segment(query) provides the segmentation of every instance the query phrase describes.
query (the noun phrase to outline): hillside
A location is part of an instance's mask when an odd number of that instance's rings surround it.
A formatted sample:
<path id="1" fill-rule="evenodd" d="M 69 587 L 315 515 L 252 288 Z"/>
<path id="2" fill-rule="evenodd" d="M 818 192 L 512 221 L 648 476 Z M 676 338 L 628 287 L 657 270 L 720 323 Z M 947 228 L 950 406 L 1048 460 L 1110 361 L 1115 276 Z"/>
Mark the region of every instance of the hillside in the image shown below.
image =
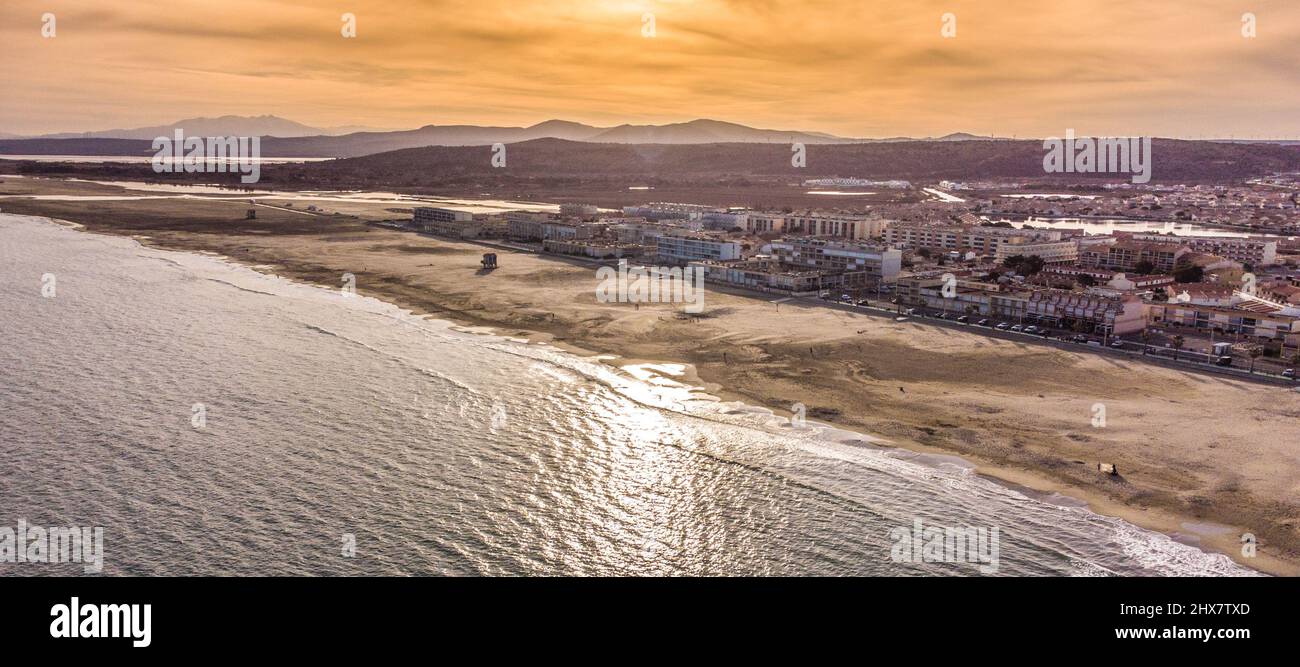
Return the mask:
<path id="1" fill-rule="evenodd" d="M 632 145 L 587 143 L 545 139 L 509 145 L 505 169 L 492 168 L 489 147 L 428 147 L 304 165 L 286 165 L 272 170 L 271 178 L 303 179 L 316 183 L 363 185 L 381 183 L 406 186 L 436 186 L 451 183 L 493 185 L 570 180 L 637 183 L 655 181 L 733 182 L 743 180 L 796 179 L 835 176 L 921 180 L 1043 177 L 1041 141 L 926 141 L 808 146 L 806 168 L 791 167 L 789 144 Z M 1251 145 L 1171 140 L 1153 141 L 1153 181 L 1224 182 L 1284 171 L 1300 170 L 1300 147 Z M 1112 174 L 1063 174 L 1055 176 L 1083 181 L 1119 178 Z"/>

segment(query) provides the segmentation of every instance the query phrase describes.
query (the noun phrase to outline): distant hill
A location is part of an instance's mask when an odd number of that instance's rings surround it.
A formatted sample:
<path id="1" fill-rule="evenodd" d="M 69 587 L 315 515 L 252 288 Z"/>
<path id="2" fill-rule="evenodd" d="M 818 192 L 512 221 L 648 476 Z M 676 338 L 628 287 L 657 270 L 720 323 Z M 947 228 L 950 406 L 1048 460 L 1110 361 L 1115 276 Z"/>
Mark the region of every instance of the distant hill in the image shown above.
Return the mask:
<path id="1" fill-rule="evenodd" d="M 190 118 L 163 125 L 126 129 L 118 129 L 77 133 L 57 133 L 31 137 L 35 139 L 72 139 L 105 138 L 150 140 L 159 136 L 172 136 L 176 129 L 181 129 L 188 136 L 262 136 L 291 137 L 335 135 L 357 132 L 364 129 L 356 126 L 336 128 L 317 128 L 273 115 L 267 115 L 251 117 L 245 116 L 226 115 L 214 118 Z"/>
<path id="2" fill-rule="evenodd" d="M 440 187 L 448 184 L 491 185 L 531 182 L 601 182 L 638 184 L 651 181 L 708 183 L 783 180 L 849 175 L 866 178 L 899 178 L 915 180 L 1002 178 L 1044 178 L 1041 140 L 948 140 L 821 145 L 808 147 L 806 168 L 791 167 L 789 144 L 720 143 L 703 145 L 617 144 L 541 139 L 508 145 L 506 169 L 492 168 L 490 148 L 440 146 L 410 149 L 340 160 L 279 167 L 264 172 L 264 177 L 344 187 L 359 187 L 386 184 L 408 187 Z M 1158 139 L 1153 142 L 1153 181 L 1229 181 L 1300 169 L 1300 147 L 1255 144 L 1251 145 Z M 1082 182 L 1122 178 L 1113 174 L 1052 175 Z"/>
<path id="3" fill-rule="evenodd" d="M 30 138 L 23 143 L 0 142 L 0 154 L 65 155 L 103 155 L 103 144 L 81 143 L 86 140 L 110 138 L 149 141 L 158 136 L 171 136 L 177 127 L 192 136 L 262 136 L 262 154 L 267 157 L 353 157 L 414 147 L 491 145 L 497 143 L 515 143 L 544 138 L 601 143 L 690 144 L 737 142 L 746 143 L 792 143 L 819 144 L 873 141 L 840 137 L 823 133 L 759 129 L 733 123 L 704 119 L 664 125 L 622 125 L 614 127 L 600 127 L 562 120 L 551 120 L 525 127 L 460 125 L 429 125 L 412 130 L 339 132 L 323 130 L 273 116 L 254 117 L 224 116 L 216 119 L 190 119 L 163 126 L 75 134 L 67 133 Z M 124 154 L 132 155 L 147 151 L 149 145 L 143 144 Z"/>
<path id="4" fill-rule="evenodd" d="M 603 131 L 585 140 L 602 143 L 663 144 L 741 143 L 791 143 L 798 142 L 808 144 L 847 143 L 862 141 L 818 133 L 760 129 L 733 123 L 706 119 L 699 119 L 688 122 L 663 125 L 621 125 Z"/>

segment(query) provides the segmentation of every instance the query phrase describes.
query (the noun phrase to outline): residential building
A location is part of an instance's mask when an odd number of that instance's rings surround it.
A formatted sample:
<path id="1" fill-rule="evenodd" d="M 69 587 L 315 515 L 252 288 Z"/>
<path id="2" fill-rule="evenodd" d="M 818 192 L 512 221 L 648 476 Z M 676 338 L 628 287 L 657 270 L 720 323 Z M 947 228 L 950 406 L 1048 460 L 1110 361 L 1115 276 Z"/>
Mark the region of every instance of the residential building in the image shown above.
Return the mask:
<path id="1" fill-rule="evenodd" d="M 1074 239 L 1057 241 L 1037 241 L 1027 240 L 1006 242 L 998 244 L 995 254 L 995 259 L 1000 262 L 1017 255 L 1041 257 L 1046 264 L 1072 264 L 1077 261 L 1079 254 L 1079 247 Z"/>
<path id="2" fill-rule="evenodd" d="M 862 287 L 854 278 L 861 279 L 862 273 L 853 274 L 815 270 L 794 269 L 774 259 L 723 260 L 699 260 L 690 262 L 688 266 L 705 268 L 705 282 L 723 284 L 759 291 L 785 293 L 796 295 L 814 295 L 824 291 L 839 292 Z"/>
<path id="3" fill-rule="evenodd" d="M 521 241 L 541 241 L 544 237 L 543 226 L 552 219 L 551 215 L 542 212 L 512 211 L 504 215 L 507 222 L 509 238 Z"/>
<path id="4" fill-rule="evenodd" d="M 1283 311 L 1263 312 L 1240 308 L 1171 301 L 1166 303 L 1155 302 L 1148 304 L 1149 321 L 1151 325 L 1175 325 L 1201 330 L 1207 335 L 1211 332 L 1228 335 L 1254 337 L 1267 340 L 1275 340 L 1291 347 L 1300 343 L 1300 316 Z"/>
<path id="5" fill-rule="evenodd" d="M 675 264 L 684 264 L 693 260 L 735 260 L 741 257 L 741 243 L 703 234 L 665 234 L 656 237 L 656 255 L 660 261 Z"/>
<path id="6" fill-rule="evenodd" d="M 1278 242 L 1274 239 L 1235 237 L 1189 236 L 1174 236 L 1162 234 L 1133 234 L 1132 238 L 1137 241 L 1183 245 L 1195 252 L 1215 255 L 1256 267 L 1273 265 L 1277 263 Z"/>
<path id="7" fill-rule="evenodd" d="M 543 251 L 549 253 L 589 257 L 598 259 L 635 257 L 641 255 L 646 246 L 601 239 L 544 239 L 543 244 Z"/>
<path id="8" fill-rule="evenodd" d="M 865 272 L 867 280 L 872 283 L 896 281 L 901 269 L 902 252 L 895 249 L 859 243 L 844 242 L 835 239 L 787 237 L 769 244 L 774 257 L 784 264 L 792 266 L 830 271 L 855 272 Z"/>
<path id="9" fill-rule="evenodd" d="M 571 240 L 578 239 L 590 239 L 605 231 L 605 226 L 601 224 L 572 221 L 549 221 L 542 224 L 543 239 Z"/>
<path id="10" fill-rule="evenodd" d="M 1191 251 L 1185 247 L 1171 244 L 1138 242 L 1126 240 L 1121 240 L 1109 245 L 1098 245 L 1088 246 L 1080 249 L 1078 262 L 1080 266 L 1092 268 L 1108 268 L 1128 272 L 1135 272 L 1140 263 L 1149 262 L 1155 272 L 1172 274 L 1182 258 Z"/>
<path id="11" fill-rule="evenodd" d="M 484 235 L 490 225 L 481 221 L 475 221 L 471 213 L 463 211 L 429 207 L 418 207 L 413 210 L 413 224 L 422 231 L 437 235 L 455 238 L 476 238 Z"/>

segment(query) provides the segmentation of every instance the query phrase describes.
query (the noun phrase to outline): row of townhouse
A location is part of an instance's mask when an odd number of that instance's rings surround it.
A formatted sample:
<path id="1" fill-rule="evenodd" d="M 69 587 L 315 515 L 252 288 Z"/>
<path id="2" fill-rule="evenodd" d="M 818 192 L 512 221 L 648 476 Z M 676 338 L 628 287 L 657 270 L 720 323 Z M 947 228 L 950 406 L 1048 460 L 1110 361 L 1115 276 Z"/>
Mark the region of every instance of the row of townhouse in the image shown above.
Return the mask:
<path id="1" fill-rule="evenodd" d="M 1006 289 L 1003 285 L 958 280 L 952 285 L 942 277 L 914 278 L 900 278 L 898 290 L 900 302 L 908 305 L 1010 321 L 1044 324 L 1055 327 L 1072 327 L 1079 325 L 1092 330 L 1114 335 L 1138 332 L 1145 327 L 1144 305 L 1140 299 L 1130 295 L 1119 296 L 1054 289 Z"/>
<path id="2" fill-rule="evenodd" d="M 1208 335 L 1212 333 L 1247 336 L 1268 340 L 1278 341 L 1287 346 L 1300 345 L 1300 316 L 1277 310 L 1268 309 L 1263 312 L 1237 307 L 1169 301 L 1165 303 L 1153 302 L 1148 304 L 1149 321 L 1152 326 L 1174 325 L 1196 329 Z"/>

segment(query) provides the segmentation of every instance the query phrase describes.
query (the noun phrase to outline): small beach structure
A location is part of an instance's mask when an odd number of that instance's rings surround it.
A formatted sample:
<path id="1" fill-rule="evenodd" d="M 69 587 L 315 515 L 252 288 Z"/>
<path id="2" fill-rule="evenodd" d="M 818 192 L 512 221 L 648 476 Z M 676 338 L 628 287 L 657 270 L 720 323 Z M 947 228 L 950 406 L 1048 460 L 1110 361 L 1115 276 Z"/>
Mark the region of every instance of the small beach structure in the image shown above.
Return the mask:
<path id="1" fill-rule="evenodd" d="M 497 268 L 497 257 L 496 253 L 484 253 L 481 262 L 481 264 L 484 270 L 492 270 Z"/>

